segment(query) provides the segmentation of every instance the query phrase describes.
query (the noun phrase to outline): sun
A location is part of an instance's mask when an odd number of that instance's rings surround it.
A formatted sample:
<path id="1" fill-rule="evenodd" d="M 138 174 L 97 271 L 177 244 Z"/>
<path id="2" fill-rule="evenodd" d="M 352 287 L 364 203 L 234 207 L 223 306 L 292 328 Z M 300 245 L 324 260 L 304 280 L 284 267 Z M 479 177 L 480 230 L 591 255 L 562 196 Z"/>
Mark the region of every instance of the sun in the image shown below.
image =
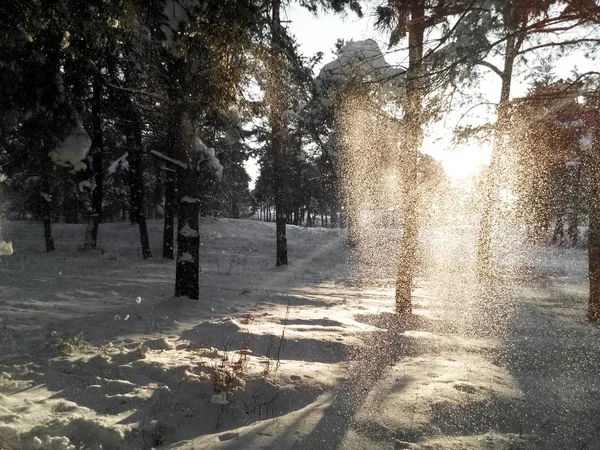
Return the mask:
<path id="1" fill-rule="evenodd" d="M 466 179 L 471 177 L 490 163 L 492 150 L 490 144 L 477 144 L 465 145 L 448 149 L 442 149 L 431 147 L 423 147 L 423 153 L 429 154 L 438 160 L 442 165 L 447 176 L 453 179 Z"/>

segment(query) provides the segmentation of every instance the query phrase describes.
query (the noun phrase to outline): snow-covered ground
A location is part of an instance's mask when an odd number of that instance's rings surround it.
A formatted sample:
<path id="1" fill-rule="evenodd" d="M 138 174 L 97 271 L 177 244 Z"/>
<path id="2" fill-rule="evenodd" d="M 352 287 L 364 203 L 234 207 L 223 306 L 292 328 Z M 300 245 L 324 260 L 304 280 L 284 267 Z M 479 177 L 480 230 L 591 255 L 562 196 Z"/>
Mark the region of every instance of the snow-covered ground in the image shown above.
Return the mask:
<path id="1" fill-rule="evenodd" d="M 254 221 L 202 219 L 202 300 L 173 299 L 174 263 L 159 258 L 161 223 L 149 223 L 155 258 L 142 260 L 136 228 L 125 224 L 102 224 L 99 242 L 104 252 L 84 253 L 78 250 L 84 239 L 84 225 L 56 225 L 56 253 L 44 253 L 41 225 L 18 222 L 2 223 L 0 238 L 13 242 L 14 254 L 0 257 L 0 449 L 255 449 L 357 449 L 380 448 L 445 449 L 600 449 L 600 330 L 585 321 L 586 257 L 583 250 L 524 246 L 515 234 L 507 233 L 496 250 L 496 277 L 490 286 L 479 286 L 472 277 L 474 234 L 471 228 L 448 228 L 425 231 L 419 258 L 422 264 L 415 292 L 413 321 L 403 327 L 393 324 L 394 241 L 399 233 L 365 233 L 363 245 L 354 254 L 345 245 L 343 231 L 289 227 L 290 266 L 274 268 L 274 225 Z"/>

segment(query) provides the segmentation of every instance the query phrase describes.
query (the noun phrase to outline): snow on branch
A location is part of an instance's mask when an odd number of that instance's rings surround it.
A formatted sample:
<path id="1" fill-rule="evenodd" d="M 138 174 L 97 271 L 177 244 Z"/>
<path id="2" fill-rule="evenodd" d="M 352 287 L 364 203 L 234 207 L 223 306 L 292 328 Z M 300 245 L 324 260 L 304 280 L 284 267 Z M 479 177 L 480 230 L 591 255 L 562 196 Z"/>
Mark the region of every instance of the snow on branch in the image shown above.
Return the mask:
<path id="1" fill-rule="evenodd" d="M 179 160 L 172 158 L 171 158 L 164 154 L 155 150 L 151 150 L 150 153 L 159 158 L 165 161 L 178 166 L 182 168 L 187 170 L 189 168 L 187 164 Z"/>
<path id="2" fill-rule="evenodd" d="M 199 137 L 197 131 L 196 136 L 196 149 L 200 157 L 198 161 L 198 165 L 197 170 L 201 169 L 201 164 L 205 163 L 205 164 L 209 171 L 215 175 L 218 180 L 222 180 L 223 167 L 220 163 L 219 159 L 215 156 L 215 152 L 214 148 L 207 147 Z"/>
<path id="3" fill-rule="evenodd" d="M 88 153 L 91 146 L 91 139 L 81 125 L 77 125 L 72 129 L 70 134 L 61 142 L 57 146 L 55 149 L 49 152 L 49 156 L 57 166 L 71 168 L 75 171 L 85 170 L 87 167 L 84 161 Z"/>

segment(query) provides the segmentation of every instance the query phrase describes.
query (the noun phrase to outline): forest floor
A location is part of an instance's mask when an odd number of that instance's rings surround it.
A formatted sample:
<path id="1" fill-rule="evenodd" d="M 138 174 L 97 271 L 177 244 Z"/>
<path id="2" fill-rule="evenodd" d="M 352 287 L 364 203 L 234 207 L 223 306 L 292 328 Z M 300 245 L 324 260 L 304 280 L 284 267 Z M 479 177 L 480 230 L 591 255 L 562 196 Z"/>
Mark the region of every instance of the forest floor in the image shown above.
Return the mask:
<path id="1" fill-rule="evenodd" d="M 1 225 L 0 238 L 13 242 L 14 255 L 0 257 L 0 449 L 259 449 L 599 449 L 600 443 L 600 329 L 585 321 L 587 288 L 586 257 L 584 250 L 528 246 L 509 233 L 496 250 L 494 280 L 482 287 L 472 277 L 474 248 L 473 229 L 456 227 L 424 231 L 420 256 L 421 268 L 414 294 L 414 315 L 406 325 L 396 324 L 393 313 L 394 259 L 397 235 L 385 229 L 366 233 L 359 251 L 350 251 L 340 230 L 289 227 L 290 266 L 274 268 L 274 225 L 250 220 L 202 219 L 202 269 L 200 302 L 173 298 L 174 262 L 159 257 L 161 223 L 149 223 L 155 258 L 142 260 L 136 228 L 125 224 L 102 224 L 99 240 L 102 251 L 80 252 L 85 226 L 60 224 L 55 226 L 56 253 L 44 253 L 41 225 L 10 221 Z"/>

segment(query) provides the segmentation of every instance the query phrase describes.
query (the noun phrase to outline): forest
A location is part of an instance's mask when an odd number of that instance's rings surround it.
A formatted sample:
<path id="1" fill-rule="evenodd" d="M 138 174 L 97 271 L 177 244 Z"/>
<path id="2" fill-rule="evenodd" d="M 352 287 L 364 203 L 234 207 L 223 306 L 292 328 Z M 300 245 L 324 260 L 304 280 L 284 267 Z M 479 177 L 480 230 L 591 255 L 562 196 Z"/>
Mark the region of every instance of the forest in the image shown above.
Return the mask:
<path id="1" fill-rule="evenodd" d="M 600 71 L 595 70 L 600 42 L 600 1 L 590 0 L 16 0 L 0 6 L 0 450 L 265 448 L 380 449 L 600 449 L 597 415 L 600 405 L 600 140 Z M 329 39 L 346 22 L 354 31 Z M 305 53 L 309 41 L 322 47 L 317 53 Z"/>

